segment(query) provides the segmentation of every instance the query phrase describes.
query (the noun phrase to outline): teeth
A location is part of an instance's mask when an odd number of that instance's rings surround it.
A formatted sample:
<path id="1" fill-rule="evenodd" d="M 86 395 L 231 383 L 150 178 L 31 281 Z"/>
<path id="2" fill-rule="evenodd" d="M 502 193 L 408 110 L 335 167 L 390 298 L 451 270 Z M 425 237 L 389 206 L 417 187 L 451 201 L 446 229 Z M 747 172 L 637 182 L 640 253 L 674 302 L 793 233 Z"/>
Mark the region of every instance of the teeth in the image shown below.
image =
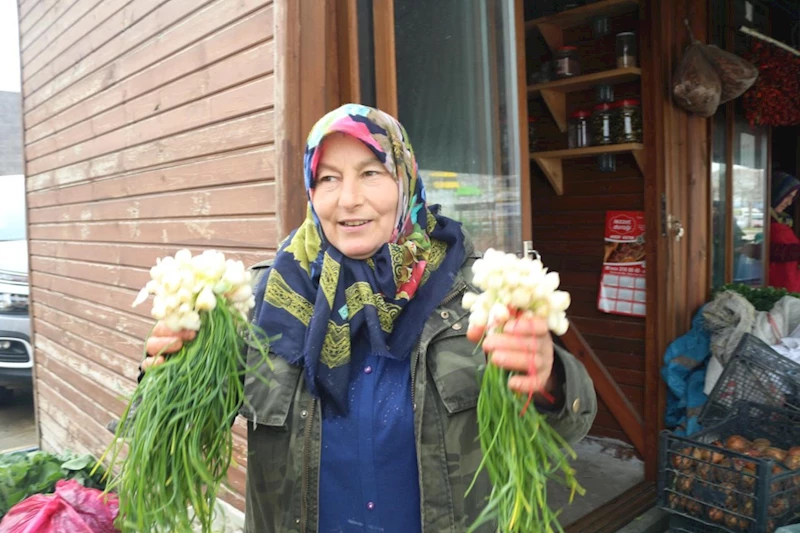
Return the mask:
<path id="1" fill-rule="evenodd" d="M 354 227 L 363 225 L 367 223 L 366 221 L 360 221 L 356 222 L 343 222 L 343 225 L 348 226 Z"/>

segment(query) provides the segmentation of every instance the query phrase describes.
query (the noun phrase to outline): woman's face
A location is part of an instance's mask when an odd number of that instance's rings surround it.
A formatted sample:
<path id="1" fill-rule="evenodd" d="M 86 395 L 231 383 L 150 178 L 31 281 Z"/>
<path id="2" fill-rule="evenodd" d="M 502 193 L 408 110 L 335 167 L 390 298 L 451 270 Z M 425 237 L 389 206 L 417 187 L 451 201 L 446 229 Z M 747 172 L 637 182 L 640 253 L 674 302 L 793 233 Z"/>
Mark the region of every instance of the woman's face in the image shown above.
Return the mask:
<path id="1" fill-rule="evenodd" d="M 777 213 L 782 213 L 786 209 L 793 203 L 798 192 L 797 189 L 789 194 L 778 206 L 774 208 Z"/>
<path id="2" fill-rule="evenodd" d="M 326 137 L 321 146 L 321 154 L 315 176 L 316 184 L 311 190 L 311 201 L 320 221 L 321 227 L 328 242 L 348 257 L 355 259 L 368 259 L 391 238 L 395 226 L 399 193 L 395 179 L 369 148 L 356 138 L 345 134 L 335 133 Z"/>

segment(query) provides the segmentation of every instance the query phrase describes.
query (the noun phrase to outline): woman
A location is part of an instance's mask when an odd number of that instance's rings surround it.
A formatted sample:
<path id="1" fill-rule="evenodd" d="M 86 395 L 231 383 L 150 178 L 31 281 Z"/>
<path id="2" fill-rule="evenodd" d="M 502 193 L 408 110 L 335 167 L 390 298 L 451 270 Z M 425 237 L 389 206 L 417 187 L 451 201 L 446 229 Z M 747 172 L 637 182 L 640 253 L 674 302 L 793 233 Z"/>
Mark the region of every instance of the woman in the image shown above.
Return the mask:
<path id="1" fill-rule="evenodd" d="M 376 531 L 398 533 L 464 531 L 482 509 L 491 487 L 485 474 L 468 495 L 464 496 L 481 460 L 476 413 L 479 384 L 477 376 L 486 358 L 467 337 L 468 314 L 459 304 L 471 278 L 471 266 L 477 255 L 459 225 L 426 205 L 424 188 L 406 132 L 393 117 L 372 108 L 349 104 L 326 115 L 311 130 L 305 156 L 305 184 L 310 202 L 306 221 L 283 242 L 270 269 L 259 269 L 254 320 L 270 335 L 281 334 L 271 345 L 274 370 L 264 371 L 272 382 L 270 388 L 251 376 L 244 385 L 249 405 L 241 409 L 248 423 L 246 530 L 251 533 L 284 532 L 342 533 Z M 484 345 L 498 365 L 522 373 L 509 379 L 509 387 L 525 394 L 545 390 L 556 398 L 556 405 L 539 404 L 559 433 L 572 443 L 584 437 L 597 414 L 593 385 L 582 364 L 554 346 L 545 322 L 530 320 L 508 325 L 505 332 L 487 337 Z M 148 354 L 180 350 L 181 338 L 160 327 L 148 343 Z M 536 375 L 524 375 L 534 358 Z M 478 340 L 483 332 L 470 330 L 469 339 Z M 488 524 L 479 531 L 495 531 Z"/>
<path id="2" fill-rule="evenodd" d="M 800 292 L 800 272 L 797 267 L 800 260 L 800 242 L 793 229 L 793 218 L 784 211 L 793 204 L 800 189 L 800 182 L 794 177 L 784 172 L 774 172 L 772 177 L 771 196 L 770 250 L 769 285 L 774 287 L 783 288 L 795 293 Z"/>

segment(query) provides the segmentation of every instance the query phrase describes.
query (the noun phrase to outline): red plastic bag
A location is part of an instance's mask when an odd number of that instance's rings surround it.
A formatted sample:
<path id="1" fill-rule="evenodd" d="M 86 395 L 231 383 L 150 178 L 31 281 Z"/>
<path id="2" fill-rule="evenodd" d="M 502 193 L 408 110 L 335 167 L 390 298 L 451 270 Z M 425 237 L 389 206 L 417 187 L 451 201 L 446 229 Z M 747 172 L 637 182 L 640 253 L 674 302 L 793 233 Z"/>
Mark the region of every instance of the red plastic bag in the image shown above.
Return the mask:
<path id="1" fill-rule="evenodd" d="M 49 495 L 34 495 L 12 507 L 0 523 L 0 533 L 119 533 L 113 524 L 118 514 L 118 500 L 115 494 L 104 495 L 102 491 L 84 487 L 74 480 L 62 481 L 57 482 L 55 494 Z"/>

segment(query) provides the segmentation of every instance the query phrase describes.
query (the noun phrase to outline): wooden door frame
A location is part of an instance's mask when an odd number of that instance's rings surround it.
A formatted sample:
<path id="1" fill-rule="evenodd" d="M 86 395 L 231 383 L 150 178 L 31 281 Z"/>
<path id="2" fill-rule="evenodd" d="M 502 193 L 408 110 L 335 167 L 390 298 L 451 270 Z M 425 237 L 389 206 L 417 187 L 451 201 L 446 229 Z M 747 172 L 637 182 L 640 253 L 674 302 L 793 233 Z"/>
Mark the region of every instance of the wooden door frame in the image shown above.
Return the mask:
<path id="1" fill-rule="evenodd" d="M 666 154 L 659 148 L 665 146 L 666 140 L 664 120 L 670 100 L 664 89 L 667 82 L 664 73 L 664 39 L 669 37 L 669 33 L 658 20 L 669 15 L 669 2 L 646 1 L 641 9 L 641 20 L 649 26 L 649 39 L 641 39 L 642 101 L 651 103 L 642 107 L 644 124 L 659 124 L 663 127 L 644 128 L 644 143 L 649 154 L 646 165 L 644 202 L 646 217 L 646 253 L 648 264 L 646 276 L 647 294 L 646 310 L 645 385 L 644 401 L 645 447 L 652 451 L 645 456 L 645 479 L 651 480 L 657 477 L 658 432 L 663 428 L 663 414 L 665 410 L 665 389 L 660 376 L 660 354 L 664 353 L 671 333 L 662 319 L 671 309 L 672 299 L 667 288 L 669 269 L 667 263 L 668 252 L 667 229 L 663 224 L 661 215 L 666 201 L 667 187 Z"/>
<path id="2" fill-rule="evenodd" d="M 664 355 L 671 342 L 689 329 L 693 313 L 707 298 L 709 287 L 708 267 L 709 217 L 711 208 L 709 170 L 711 155 L 708 120 L 689 116 L 673 105 L 670 92 L 671 74 L 689 41 L 683 23 L 684 16 L 691 21 L 694 36 L 704 42 L 708 33 L 709 6 L 707 0 L 691 6 L 679 0 L 645 0 L 641 8 L 642 34 L 649 37 L 641 40 L 643 120 L 645 125 L 644 136 L 647 158 L 644 199 L 646 216 L 647 292 L 644 429 L 645 433 L 645 479 L 657 479 L 659 434 L 664 428 L 664 417 L 666 410 L 666 386 L 661 377 Z M 672 215 L 683 224 L 685 235 L 680 241 L 676 240 L 665 215 Z M 702 139 L 689 139 L 692 133 L 705 132 Z M 676 17 L 676 11 L 689 8 L 690 12 Z"/>
<path id="3" fill-rule="evenodd" d="M 523 241 L 532 241 L 533 237 L 532 204 L 532 192 L 530 172 L 532 161 L 530 157 L 528 129 L 528 97 L 526 71 L 526 30 L 524 16 L 524 0 L 516 0 L 514 10 L 516 56 L 518 108 L 519 112 L 518 118 L 519 122 L 520 154 L 522 155 L 520 163 L 520 181 L 522 237 Z"/>

